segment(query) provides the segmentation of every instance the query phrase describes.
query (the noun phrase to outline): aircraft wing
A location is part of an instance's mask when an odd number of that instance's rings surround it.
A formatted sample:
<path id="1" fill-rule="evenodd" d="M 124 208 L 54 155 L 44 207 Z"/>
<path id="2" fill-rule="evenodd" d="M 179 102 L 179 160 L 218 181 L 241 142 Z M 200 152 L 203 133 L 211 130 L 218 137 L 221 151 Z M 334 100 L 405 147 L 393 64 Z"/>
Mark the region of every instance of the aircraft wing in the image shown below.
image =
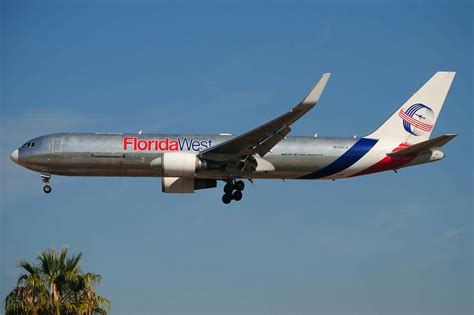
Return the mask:
<path id="1" fill-rule="evenodd" d="M 267 153 L 288 134 L 291 130 L 290 126 L 315 106 L 319 99 L 330 77 L 330 73 L 325 73 L 307 96 L 296 106 L 290 111 L 256 128 L 222 143 L 200 152 L 199 156 L 205 159 L 220 161 L 227 161 L 258 154 L 263 157 Z"/>

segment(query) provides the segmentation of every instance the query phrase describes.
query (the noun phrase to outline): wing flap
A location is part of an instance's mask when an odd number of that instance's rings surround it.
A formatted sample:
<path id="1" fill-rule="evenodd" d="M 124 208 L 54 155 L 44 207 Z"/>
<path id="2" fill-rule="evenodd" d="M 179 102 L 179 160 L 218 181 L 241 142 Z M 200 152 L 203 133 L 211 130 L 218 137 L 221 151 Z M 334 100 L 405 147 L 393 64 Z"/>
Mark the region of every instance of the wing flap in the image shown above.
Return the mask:
<path id="1" fill-rule="evenodd" d="M 285 126 L 278 131 L 268 137 L 264 140 L 257 144 L 257 145 L 254 149 L 259 155 L 263 157 L 267 152 L 270 152 L 273 147 L 278 143 L 285 138 L 285 136 L 291 131 L 291 127 Z"/>

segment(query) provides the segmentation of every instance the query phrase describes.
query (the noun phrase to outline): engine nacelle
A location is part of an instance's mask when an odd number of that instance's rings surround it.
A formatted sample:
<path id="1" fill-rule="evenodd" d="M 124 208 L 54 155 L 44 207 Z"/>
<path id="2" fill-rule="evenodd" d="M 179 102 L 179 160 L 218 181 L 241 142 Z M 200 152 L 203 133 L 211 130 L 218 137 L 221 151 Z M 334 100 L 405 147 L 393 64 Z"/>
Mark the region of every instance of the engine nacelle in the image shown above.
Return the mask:
<path id="1" fill-rule="evenodd" d="M 196 180 L 192 177 L 162 177 L 162 192 L 169 193 L 193 193 L 195 189 L 194 188 L 194 180 Z"/>
<path id="2" fill-rule="evenodd" d="M 192 177 L 162 177 L 162 192 L 169 193 L 193 193 L 194 190 L 203 189 L 213 188 L 217 186 L 217 181 L 214 179 L 196 179 Z"/>
<path id="3" fill-rule="evenodd" d="M 164 152 L 161 158 L 161 164 L 162 172 L 163 176 L 178 177 L 194 177 L 195 174 L 200 165 L 200 161 L 194 153 L 186 152 Z"/>
<path id="4" fill-rule="evenodd" d="M 199 172 L 217 169 L 221 166 L 215 163 L 199 159 L 194 153 L 188 152 L 164 152 L 163 154 L 154 159 L 150 163 L 150 167 L 156 171 L 157 171 L 157 175 L 165 177 L 193 177 Z"/>

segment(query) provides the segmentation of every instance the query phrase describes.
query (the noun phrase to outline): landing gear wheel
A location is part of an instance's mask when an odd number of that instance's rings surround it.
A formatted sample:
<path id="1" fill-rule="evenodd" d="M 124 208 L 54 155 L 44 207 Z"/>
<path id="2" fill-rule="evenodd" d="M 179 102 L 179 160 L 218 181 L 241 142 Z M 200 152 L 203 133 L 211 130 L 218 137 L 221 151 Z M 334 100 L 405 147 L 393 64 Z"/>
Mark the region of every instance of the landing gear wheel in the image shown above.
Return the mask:
<path id="1" fill-rule="evenodd" d="M 242 192 L 238 190 L 236 190 L 233 194 L 233 196 L 232 196 L 235 201 L 240 201 L 242 198 Z"/>
<path id="2" fill-rule="evenodd" d="M 44 193 L 49 194 L 52 190 L 51 186 L 47 185 L 46 184 L 43 188 Z"/>
<path id="3" fill-rule="evenodd" d="M 232 201 L 233 195 L 229 194 L 225 193 L 227 194 L 225 194 L 222 196 L 222 200 L 224 204 L 228 204 Z"/>
<path id="4" fill-rule="evenodd" d="M 243 191 L 245 187 L 245 183 L 241 180 L 239 180 L 235 182 L 234 187 L 237 191 Z"/>
<path id="5" fill-rule="evenodd" d="M 234 189 L 234 185 L 230 182 L 229 182 L 225 184 L 224 188 L 224 192 L 227 194 L 232 194 L 232 193 Z"/>

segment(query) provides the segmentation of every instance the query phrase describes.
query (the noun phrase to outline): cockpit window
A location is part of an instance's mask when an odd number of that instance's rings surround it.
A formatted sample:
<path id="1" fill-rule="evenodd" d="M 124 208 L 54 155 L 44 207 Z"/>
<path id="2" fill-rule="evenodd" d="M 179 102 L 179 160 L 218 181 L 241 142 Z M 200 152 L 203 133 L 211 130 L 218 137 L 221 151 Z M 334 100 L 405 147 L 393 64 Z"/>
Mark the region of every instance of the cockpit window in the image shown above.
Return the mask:
<path id="1" fill-rule="evenodd" d="M 33 141 L 31 144 L 31 147 L 34 147 L 35 145 L 35 143 Z"/>

